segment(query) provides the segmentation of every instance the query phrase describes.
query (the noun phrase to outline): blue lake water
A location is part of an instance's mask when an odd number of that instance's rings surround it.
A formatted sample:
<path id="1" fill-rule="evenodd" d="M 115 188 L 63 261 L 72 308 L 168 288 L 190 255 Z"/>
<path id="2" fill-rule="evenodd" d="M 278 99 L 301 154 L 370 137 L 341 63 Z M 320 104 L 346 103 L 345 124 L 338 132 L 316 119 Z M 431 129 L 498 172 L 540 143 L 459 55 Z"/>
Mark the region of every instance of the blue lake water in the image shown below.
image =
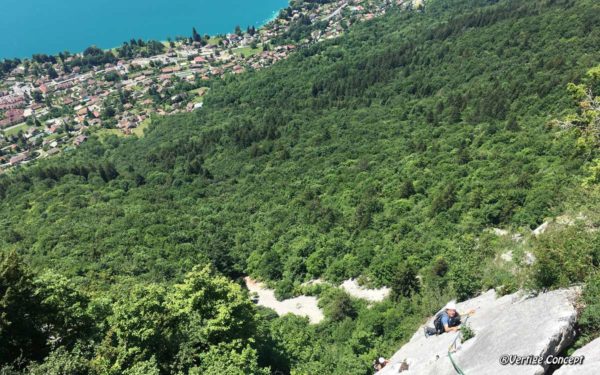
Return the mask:
<path id="1" fill-rule="evenodd" d="M 190 36 L 194 26 L 201 35 L 232 32 L 237 24 L 244 28 L 249 25 L 260 26 L 270 19 L 288 4 L 288 0 L 91 0 L 0 0 L 0 58 L 28 57 L 35 53 L 53 54 L 63 51 L 79 52 L 93 44 L 101 48 L 110 48 L 118 46 L 132 38 L 164 40 L 180 35 Z"/>

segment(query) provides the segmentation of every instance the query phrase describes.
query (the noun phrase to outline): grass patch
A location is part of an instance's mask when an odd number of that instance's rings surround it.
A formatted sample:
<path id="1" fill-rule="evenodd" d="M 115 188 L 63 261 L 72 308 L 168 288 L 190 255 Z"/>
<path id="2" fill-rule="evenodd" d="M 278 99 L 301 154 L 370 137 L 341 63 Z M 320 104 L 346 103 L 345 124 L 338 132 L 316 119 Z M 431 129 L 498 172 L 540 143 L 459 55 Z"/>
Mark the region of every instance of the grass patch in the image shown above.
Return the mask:
<path id="1" fill-rule="evenodd" d="M 190 90 L 189 89 L 188 93 L 193 94 L 200 96 L 204 96 L 209 89 L 207 88 L 209 87 L 201 87 L 196 89 Z"/>
<path id="2" fill-rule="evenodd" d="M 217 45 L 221 42 L 222 38 L 218 37 L 212 37 L 208 40 L 208 44 L 211 45 Z"/>
<path id="3" fill-rule="evenodd" d="M 151 123 L 151 119 L 149 118 L 140 123 L 137 128 L 133 129 L 132 132 L 135 135 L 139 137 L 142 137 L 144 134 L 144 130 L 148 128 L 149 127 Z"/>
<path id="4" fill-rule="evenodd" d="M 244 57 L 248 57 L 253 56 L 261 52 L 262 51 L 262 47 L 253 48 L 249 47 L 242 47 L 232 50 L 233 53 L 239 56 Z"/>
<path id="5" fill-rule="evenodd" d="M 52 134 L 45 138 L 45 140 L 51 141 L 59 138 L 64 134 L 55 133 L 53 134 Z"/>
<path id="6" fill-rule="evenodd" d="M 113 129 L 99 128 L 94 133 L 102 140 L 112 135 L 115 135 L 119 137 L 123 137 L 128 136 L 120 129 Z M 150 126 L 151 120 L 147 119 L 140 123 L 137 127 L 131 130 L 131 134 L 140 137 L 144 136 L 144 130 Z"/>
<path id="7" fill-rule="evenodd" d="M 201 87 L 196 89 L 188 91 L 189 94 L 193 95 L 191 102 L 195 103 L 199 103 L 203 102 L 205 96 L 209 89 L 210 88 L 205 87 Z"/>
<path id="8" fill-rule="evenodd" d="M 25 123 L 22 123 L 15 126 L 8 128 L 5 131 L 4 129 L 4 133 L 6 136 L 10 136 L 18 134 L 21 129 L 24 133 L 29 127 L 30 126 Z"/>
<path id="9" fill-rule="evenodd" d="M 97 130 L 96 129 L 95 134 L 102 140 L 111 135 L 115 135 L 119 137 L 125 136 L 125 134 L 119 129 L 111 129 L 101 128 Z"/>

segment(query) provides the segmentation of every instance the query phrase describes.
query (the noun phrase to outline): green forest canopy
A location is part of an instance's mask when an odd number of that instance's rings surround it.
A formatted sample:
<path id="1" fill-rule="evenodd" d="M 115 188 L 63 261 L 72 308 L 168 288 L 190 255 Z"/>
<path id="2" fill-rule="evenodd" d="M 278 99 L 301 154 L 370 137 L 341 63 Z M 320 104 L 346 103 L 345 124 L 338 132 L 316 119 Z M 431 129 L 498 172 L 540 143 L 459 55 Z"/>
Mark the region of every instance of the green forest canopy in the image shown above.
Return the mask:
<path id="1" fill-rule="evenodd" d="M 563 209 L 568 196 L 579 188 L 577 178 L 597 155 L 597 145 L 576 143 L 577 132 L 559 133 L 549 121 L 574 111 L 575 105 L 566 91 L 568 82 L 579 82 L 600 59 L 600 7 L 592 0 L 538 0 L 534 1 L 434 0 L 427 4 L 425 12 L 392 10 L 386 17 L 355 26 L 346 36 L 302 49 L 274 67 L 215 82 L 200 112 L 154 119 L 144 138 L 91 138 L 84 146 L 67 156 L 41 162 L 0 178 L 0 245 L 4 254 L 17 252 L 21 259 L 5 255 L 5 267 L 28 275 L 21 291 L 38 295 L 50 292 L 42 281 L 46 271 L 55 272 L 68 280 L 58 290 L 87 300 L 75 316 L 92 321 L 71 340 L 48 345 L 48 332 L 38 332 L 39 343 L 15 341 L 8 358 L 16 361 L 19 347 L 33 347 L 16 369 L 52 353 L 50 362 L 35 366 L 59 366 L 73 359 L 84 373 L 165 373 L 211 371 L 212 359 L 235 354 L 234 368 L 258 373 L 267 367 L 302 374 L 330 372 L 334 358 L 337 374 L 366 374 L 370 357 L 392 350 L 409 337 L 422 317 L 436 309 L 441 295 L 465 298 L 496 284 L 480 268 L 494 258 L 499 239 L 484 233 L 486 227 L 504 227 L 525 232 Z M 209 338 L 212 332 L 190 333 L 199 323 L 191 296 L 181 291 L 200 272 L 205 283 L 212 271 L 235 281 L 247 274 L 272 283 L 281 297 L 298 292 L 300 282 L 319 277 L 335 282 L 362 275 L 374 285 L 393 286 L 396 297 L 371 309 L 332 290 L 323 291 L 322 300 L 330 312 L 328 325 L 310 326 L 302 318 L 274 316 L 244 304 L 243 290 L 218 277 L 219 288 L 234 288 L 235 299 L 221 302 L 218 292 L 199 304 L 221 303 L 242 309 L 233 321 L 214 323 L 233 337 L 234 348 Z M 418 273 L 424 276 L 421 285 L 408 282 Z M 159 326 L 174 337 L 156 337 Z M 146 314 L 160 323 L 147 328 Z M 44 310 L 44 299 L 29 301 Z"/>

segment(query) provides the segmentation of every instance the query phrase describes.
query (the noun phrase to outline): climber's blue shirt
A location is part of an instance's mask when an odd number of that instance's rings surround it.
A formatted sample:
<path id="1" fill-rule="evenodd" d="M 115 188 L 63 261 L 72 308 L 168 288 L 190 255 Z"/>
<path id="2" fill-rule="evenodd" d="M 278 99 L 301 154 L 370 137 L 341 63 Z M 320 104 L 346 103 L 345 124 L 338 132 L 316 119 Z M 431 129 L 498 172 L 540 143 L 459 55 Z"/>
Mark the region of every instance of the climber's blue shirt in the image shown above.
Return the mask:
<path id="1" fill-rule="evenodd" d="M 441 322 L 443 326 L 449 325 L 448 326 L 450 327 L 456 325 L 457 321 L 456 321 L 458 316 L 455 317 L 451 319 L 448 315 L 446 311 L 443 311 L 441 314 Z M 452 319 L 452 323 L 451 321 Z"/>
<path id="2" fill-rule="evenodd" d="M 441 319 L 442 325 L 447 326 L 449 323 L 449 317 L 447 313 L 446 312 L 442 312 Z"/>

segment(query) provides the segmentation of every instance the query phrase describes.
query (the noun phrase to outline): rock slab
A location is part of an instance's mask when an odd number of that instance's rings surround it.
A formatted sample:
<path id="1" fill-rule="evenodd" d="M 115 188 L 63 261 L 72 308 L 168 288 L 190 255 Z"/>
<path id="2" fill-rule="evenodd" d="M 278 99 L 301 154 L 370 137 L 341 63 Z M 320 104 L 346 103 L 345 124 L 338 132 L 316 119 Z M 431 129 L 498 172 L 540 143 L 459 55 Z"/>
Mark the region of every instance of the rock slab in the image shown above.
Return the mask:
<path id="1" fill-rule="evenodd" d="M 501 365 L 500 360 L 501 355 L 536 356 L 545 357 L 559 353 L 573 341 L 576 312 L 573 302 L 577 294 L 577 289 L 562 289 L 530 297 L 517 293 L 498 298 L 493 289 L 473 299 L 457 304 L 459 312 L 463 313 L 474 308 L 476 313 L 468 320 L 468 325 L 475 331 L 475 336 L 464 343 L 459 343 L 458 349 L 453 355 L 454 360 L 466 374 L 523 375 L 540 375 L 545 373 L 547 365 Z M 409 371 L 402 371 L 403 375 L 421 374 L 442 375 L 456 375 L 448 356 L 448 349 L 458 333 L 449 333 L 425 338 L 422 326 L 413 336 L 390 360 L 390 364 L 377 374 L 382 375 L 398 374 L 401 362 L 405 360 L 409 365 Z M 433 317 L 427 322 L 427 326 L 433 326 Z"/>
<path id="2" fill-rule="evenodd" d="M 579 365 L 564 365 L 557 370 L 553 375 L 593 375 L 600 374 L 600 337 L 581 348 L 575 351 L 572 355 L 572 357 L 584 356 L 583 364 Z"/>
<path id="3" fill-rule="evenodd" d="M 289 299 L 278 301 L 275 295 L 274 290 L 266 288 L 263 283 L 258 282 L 246 276 L 245 282 L 248 289 L 251 293 L 255 293 L 257 297 L 257 304 L 272 309 L 280 316 L 291 314 L 308 317 L 311 323 L 316 324 L 320 322 L 324 319 L 324 315 L 322 311 L 318 306 L 318 301 L 316 297 L 308 296 L 301 296 Z"/>
<path id="4" fill-rule="evenodd" d="M 356 279 L 350 279 L 343 282 L 340 287 L 347 293 L 351 296 L 357 298 L 364 299 L 371 302 L 381 302 L 390 294 L 391 290 L 390 288 L 370 289 L 363 287 L 359 285 Z"/>

